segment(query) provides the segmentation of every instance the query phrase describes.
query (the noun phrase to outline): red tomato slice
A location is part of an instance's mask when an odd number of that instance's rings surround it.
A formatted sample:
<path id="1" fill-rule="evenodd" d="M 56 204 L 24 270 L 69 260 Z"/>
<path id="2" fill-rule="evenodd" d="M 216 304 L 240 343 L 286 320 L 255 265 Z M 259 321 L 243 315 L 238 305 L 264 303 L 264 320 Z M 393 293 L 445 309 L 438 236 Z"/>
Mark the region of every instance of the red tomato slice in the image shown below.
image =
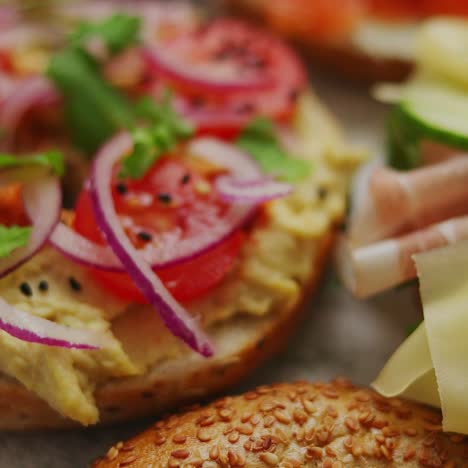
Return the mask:
<path id="1" fill-rule="evenodd" d="M 21 184 L 16 184 L 14 185 L 9 185 L 4 187 L 0 187 L 0 225 L 12 226 L 14 225 L 27 226 L 29 223 L 24 208 L 21 195 Z"/>
<path id="2" fill-rule="evenodd" d="M 113 192 L 115 206 L 129 237 L 137 248 L 142 248 L 151 242 L 156 242 L 159 235 L 166 234 L 180 235 L 186 238 L 212 228 L 222 217 L 227 207 L 212 189 L 208 194 L 206 188 L 211 186 L 210 177 L 200 175 L 188 164 L 175 157 L 161 159 L 145 177 L 137 181 L 132 181 L 124 185 L 116 183 Z M 203 295 L 219 283 L 232 268 L 243 242 L 244 234 L 239 231 L 212 249 L 186 262 L 158 269 L 157 274 L 175 298 L 181 301 L 190 301 Z M 107 272 L 91 268 L 91 273 L 102 286 L 117 296 L 125 300 L 142 303 L 147 302 L 127 274 Z M 86 189 L 80 195 L 76 208 L 74 227 L 77 232 L 96 242 L 105 243 L 96 223 L 89 193 Z"/>
<path id="3" fill-rule="evenodd" d="M 464 0 L 394 0 L 390 1 L 386 0 L 366 0 L 371 14 L 385 18 L 402 19 L 406 19 L 421 18 L 436 15 L 445 15 L 468 16 L 468 3 Z"/>
<path id="4" fill-rule="evenodd" d="M 306 72 L 297 56 L 290 48 L 268 33 L 238 21 L 227 19 L 221 19 L 213 22 L 190 34 L 184 34 L 164 46 L 188 66 L 202 66 L 216 74 L 220 71 L 230 70 L 231 76 L 249 76 L 267 80 L 271 85 L 267 89 L 229 93 L 223 96 L 218 93 L 206 93 L 186 84 L 164 81 L 148 67 L 148 86 L 144 88 L 157 95 L 163 87 L 168 86 L 176 90 L 179 106 L 183 112 L 197 124 L 201 133 L 215 133 L 222 136 L 234 134 L 254 117 L 261 115 L 281 121 L 289 119 L 293 111 L 296 98 L 306 83 Z"/>
<path id="5" fill-rule="evenodd" d="M 12 73 L 13 69 L 10 55 L 4 51 L 0 51 L 0 71 Z"/>

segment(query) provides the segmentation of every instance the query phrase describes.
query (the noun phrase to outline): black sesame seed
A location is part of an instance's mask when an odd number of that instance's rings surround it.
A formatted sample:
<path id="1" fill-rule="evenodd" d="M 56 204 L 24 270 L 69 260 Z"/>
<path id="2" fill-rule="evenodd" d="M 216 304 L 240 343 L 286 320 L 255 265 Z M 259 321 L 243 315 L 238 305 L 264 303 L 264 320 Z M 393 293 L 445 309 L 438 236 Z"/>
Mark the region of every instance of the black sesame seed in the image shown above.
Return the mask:
<path id="1" fill-rule="evenodd" d="M 152 240 L 152 235 L 149 233 L 144 231 L 140 231 L 137 235 L 138 235 L 139 239 L 145 242 L 148 242 Z"/>
<path id="2" fill-rule="evenodd" d="M 324 200 L 327 196 L 328 195 L 328 191 L 325 188 L 321 187 L 318 190 L 318 196 L 320 200 Z"/>
<path id="3" fill-rule="evenodd" d="M 292 102 L 295 102 L 298 98 L 300 93 L 298 89 L 294 89 L 289 93 L 289 97 Z"/>
<path id="4" fill-rule="evenodd" d="M 255 106 L 251 103 L 250 103 L 247 102 L 240 105 L 236 108 L 236 112 L 240 114 L 247 114 L 255 112 Z"/>
<path id="5" fill-rule="evenodd" d="M 252 68 L 257 68 L 257 69 L 261 68 L 265 68 L 267 64 L 266 60 L 261 58 L 254 55 L 248 55 L 244 60 L 245 65 Z"/>
<path id="6" fill-rule="evenodd" d="M 118 193 L 122 195 L 127 193 L 128 190 L 126 185 L 124 183 L 120 182 L 116 184 L 116 189 Z"/>
<path id="7" fill-rule="evenodd" d="M 31 297 L 33 293 L 31 286 L 26 282 L 21 283 L 21 284 L 19 288 L 22 293 L 26 296 Z"/>
<path id="8" fill-rule="evenodd" d="M 172 200 L 172 198 L 170 194 L 164 193 L 159 193 L 157 196 L 158 200 L 162 203 L 166 204 L 170 204 Z"/>
<path id="9" fill-rule="evenodd" d="M 73 277 L 69 277 L 69 284 L 70 286 L 73 290 L 78 292 L 82 290 L 82 285 Z"/>
<path id="10" fill-rule="evenodd" d="M 181 179 L 180 183 L 183 185 L 185 185 L 189 183 L 191 179 L 191 175 L 188 173 L 186 173 Z"/>
<path id="11" fill-rule="evenodd" d="M 38 285 L 38 287 L 41 292 L 44 292 L 48 291 L 49 287 L 48 282 L 45 280 L 41 280 Z"/>
<path id="12" fill-rule="evenodd" d="M 191 104 L 192 108 L 199 109 L 203 107 L 206 103 L 206 102 L 202 97 L 196 96 L 190 100 L 190 106 Z"/>
<path id="13" fill-rule="evenodd" d="M 342 232 L 346 232 L 347 226 L 345 222 L 343 222 L 338 225 L 338 230 Z"/>

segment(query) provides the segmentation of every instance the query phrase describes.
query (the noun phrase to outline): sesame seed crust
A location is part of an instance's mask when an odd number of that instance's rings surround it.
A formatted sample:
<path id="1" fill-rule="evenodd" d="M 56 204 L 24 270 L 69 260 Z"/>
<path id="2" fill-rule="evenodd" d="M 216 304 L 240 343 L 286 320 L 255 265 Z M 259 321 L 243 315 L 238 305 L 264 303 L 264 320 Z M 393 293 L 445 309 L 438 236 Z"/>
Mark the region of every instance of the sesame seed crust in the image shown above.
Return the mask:
<path id="1" fill-rule="evenodd" d="M 441 416 L 439 412 L 424 406 L 398 399 L 385 399 L 371 390 L 358 388 L 345 379 L 337 379 L 330 383 L 312 383 L 300 382 L 262 387 L 241 396 L 221 399 L 204 408 L 197 408 L 161 421 L 125 444 L 119 443 L 110 448 L 105 456 L 95 462 L 94 468 L 143 467 L 241 467 L 263 468 L 273 467 L 349 467 L 372 468 L 392 466 L 442 468 L 468 467 L 468 438 L 457 434 L 444 434 L 441 429 Z"/>

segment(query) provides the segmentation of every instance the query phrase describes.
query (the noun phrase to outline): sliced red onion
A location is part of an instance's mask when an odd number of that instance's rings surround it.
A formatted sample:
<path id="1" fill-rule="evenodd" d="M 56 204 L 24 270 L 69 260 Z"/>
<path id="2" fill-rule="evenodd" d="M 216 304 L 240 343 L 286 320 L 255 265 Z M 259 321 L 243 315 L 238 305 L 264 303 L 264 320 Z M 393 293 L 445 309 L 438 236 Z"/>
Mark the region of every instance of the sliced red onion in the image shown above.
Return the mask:
<path id="1" fill-rule="evenodd" d="M 255 91 L 260 91 L 269 88 L 272 84 L 270 80 L 263 78 L 253 77 L 239 78 L 215 76 L 213 70 L 205 70 L 197 69 L 194 64 L 186 63 L 179 61 L 175 56 L 175 51 L 167 50 L 163 50 L 161 45 L 153 45 L 153 47 L 144 49 L 143 53 L 149 67 L 153 69 L 157 75 L 167 80 L 191 87 L 195 89 L 199 92 L 214 93 L 220 94 Z"/>
<path id="2" fill-rule="evenodd" d="M 0 8 L 0 26 L 2 30 L 17 24 L 18 19 L 19 15 L 16 9 L 13 5 L 2 5 Z"/>
<path id="3" fill-rule="evenodd" d="M 275 181 L 268 177 L 259 178 L 248 180 L 239 179 L 230 175 L 224 175 L 216 179 L 215 185 L 222 199 L 229 202 L 238 203 L 263 203 L 275 199 L 284 197 L 291 193 L 293 189 L 291 184 Z"/>
<path id="4" fill-rule="evenodd" d="M 213 348 L 208 338 L 200 328 L 193 317 L 174 299 L 148 264 L 140 255 L 124 232 L 114 207 L 111 189 L 112 177 L 114 165 L 132 149 L 132 139 L 128 133 L 121 133 L 114 138 L 100 150 L 94 162 L 91 174 L 91 191 L 97 223 L 105 236 L 109 245 L 125 267 L 128 273 L 146 298 L 159 314 L 170 331 L 176 336 L 180 338 L 194 350 L 206 357 L 213 356 Z"/>
<path id="5" fill-rule="evenodd" d="M 42 248 L 51 234 L 58 222 L 61 208 L 61 192 L 59 180 L 55 177 L 50 175 L 45 175 L 27 182 L 24 186 L 22 192 L 26 212 L 32 223 L 32 232 L 28 244 L 13 251 L 8 257 L 0 259 L 0 279 L 24 263 Z M 2 181 L 10 181 L 11 172 L 6 171 L 0 175 L 0 185 L 2 185 Z M 28 175 L 27 171 L 23 171 L 26 178 Z M 17 182 L 22 180 L 16 177 Z"/>
<path id="6" fill-rule="evenodd" d="M 0 38 L 0 50 L 8 51 L 12 49 L 19 49 L 23 47 L 52 41 L 55 39 L 56 35 L 51 29 L 41 25 L 23 24 L 17 24 L 11 23 L 4 27 L 0 24 L 2 27 Z M 10 21 L 14 18 L 6 19 L 6 20 Z"/>
<path id="7" fill-rule="evenodd" d="M 192 140 L 188 146 L 188 152 L 196 157 L 204 159 L 217 166 L 228 169 L 230 173 L 238 179 L 253 179 L 261 177 L 262 173 L 260 168 L 250 156 L 235 146 L 218 139 L 210 137 L 203 137 Z"/>
<path id="8" fill-rule="evenodd" d="M 28 313 L 12 306 L 0 298 L 0 329 L 14 337 L 26 342 L 67 348 L 86 349 L 97 349 L 105 345 L 106 337 L 91 330 L 75 329 L 61 325 L 51 321 Z"/>
<path id="9" fill-rule="evenodd" d="M 41 76 L 28 78 L 19 83 L 11 93 L 5 98 L 0 107 L 0 128 L 7 133 L 7 137 L 11 137 L 15 132 L 24 116 L 28 111 L 36 106 L 52 104 L 59 102 L 59 96 L 52 84 L 46 78 Z"/>
<path id="10" fill-rule="evenodd" d="M 58 223 L 52 234 L 49 238 L 49 242 L 59 251 L 64 255 L 74 261 L 85 266 L 92 266 L 103 270 L 119 272 L 124 270 L 121 262 L 115 255 L 111 248 L 107 246 L 102 246 L 87 239 L 62 223 Z"/>

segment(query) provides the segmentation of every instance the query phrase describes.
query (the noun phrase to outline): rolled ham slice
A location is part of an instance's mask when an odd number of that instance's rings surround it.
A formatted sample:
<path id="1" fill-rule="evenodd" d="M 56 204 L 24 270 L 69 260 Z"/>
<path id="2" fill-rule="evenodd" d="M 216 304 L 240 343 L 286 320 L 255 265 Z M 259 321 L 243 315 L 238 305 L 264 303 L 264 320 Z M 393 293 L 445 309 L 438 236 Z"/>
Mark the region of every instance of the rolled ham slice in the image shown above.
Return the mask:
<path id="1" fill-rule="evenodd" d="M 357 297 L 364 298 L 391 288 L 416 277 L 416 271 L 412 256 L 417 253 L 424 252 L 468 239 L 468 215 L 449 220 L 397 238 L 386 240 L 362 247 L 353 248 L 351 243 L 343 237 L 339 244 L 337 252 L 337 259 L 339 274 L 347 288 Z"/>
<path id="2" fill-rule="evenodd" d="M 406 172 L 400 172 L 382 167 L 375 168 L 368 178 L 366 185 L 362 190 L 365 194 L 360 196 L 360 202 L 356 207 L 351 219 L 350 238 L 354 246 L 361 246 L 405 232 L 424 227 L 430 223 L 439 222 L 453 214 L 468 213 L 468 207 L 463 212 L 463 206 L 468 198 L 468 156 L 460 155 L 436 164 Z"/>

